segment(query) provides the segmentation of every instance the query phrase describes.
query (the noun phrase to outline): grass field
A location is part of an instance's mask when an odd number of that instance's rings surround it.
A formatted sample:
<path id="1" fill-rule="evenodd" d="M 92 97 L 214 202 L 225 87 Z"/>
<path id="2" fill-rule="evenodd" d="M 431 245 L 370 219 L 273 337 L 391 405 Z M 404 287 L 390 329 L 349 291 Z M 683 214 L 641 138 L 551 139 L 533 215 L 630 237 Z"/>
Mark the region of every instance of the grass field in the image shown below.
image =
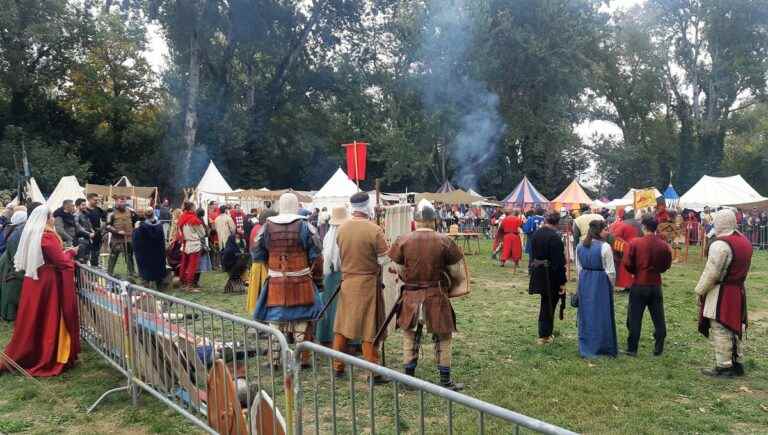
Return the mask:
<path id="1" fill-rule="evenodd" d="M 486 255 L 469 257 L 473 288 L 473 295 L 455 302 L 459 331 L 454 340 L 454 377 L 467 385 L 466 394 L 576 431 L 594 433 L 768 433 L 768 253 L 756 252 L 748 285 L 750 324 L 746 343 L 747 377 L 731 380 L 713 380 L 700 375 L 698 369 L 711 366 L 713 358 L 708 342 L 696 331 L 697 310 L 693 288 L 704 263 L 692 252 L 690 263 L 674 266 L 665 276 L 665 300 L 668 329 L 666 353 L 661 357 L 652 357 L 652 324 L 646 315 L 639 357 L 585 361 L 578 356 L 575 311 L 569 308 L 564 322 L 555 322 L 555 344 L 544 347 L 536 346 L 538 299 L 527 294 L 525 272 L 513 275 L 511 269 L 497 267 Z M 84 410 L 106 390 L 120 385 L 122 378 L 87 347 L 77 367 L 59 378 L 34 381 L 10 374 L 0 375 L 0 433 L 189 433 L 195 430 L 180 417 L 144 393 L 138 408 L 132 408 L 125 394 L 112 395 L 93 415 L 86 415 Z M 204 293 L 175 295 L 245 316 L 243 295 L 223 295 L 223 274 L 209 274 L 203 278 Z M 417 375 L 433 382 L 437 380 L 430 341 L 426 340 Z M 621 348 L 626 342 L 626 296 L 616 296 L 616 317 Z M 398 334 L 387 340 L 387 366 L 400 370 L 400 338 Z M 460 414 L 455 433 L 473 433 L 471 415 Z M 0 343 L 8 342 L 13 326 L 0 323 Z M 429 402 L 430 415 L 444 413 L 445 405 Z M 404 403 L 407 432 L 417 427 L 406 419 L 415 411 Z M 384 427 L 390 419 L 377 420 L 377 431 L 392 432 Z M 440 423 L 429 426 L 431 432 L 446 433 Z M 571 281 L 569 291 L 576 287 Z"/>

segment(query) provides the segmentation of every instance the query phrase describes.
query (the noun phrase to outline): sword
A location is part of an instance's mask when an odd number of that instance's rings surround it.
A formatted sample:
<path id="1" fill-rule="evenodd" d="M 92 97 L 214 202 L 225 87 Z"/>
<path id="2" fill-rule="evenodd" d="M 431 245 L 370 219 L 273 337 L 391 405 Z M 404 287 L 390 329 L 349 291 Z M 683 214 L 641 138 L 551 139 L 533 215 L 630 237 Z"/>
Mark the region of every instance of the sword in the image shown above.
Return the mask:
<path id="1" fill-rule="evenodd" d="M 559 316 L 559 320 L 564 320 L 564 314 L 566 307 L 566 294 L 564 293 L 560 295 L 559 296 L 560 301 Z"/>
<path id="2" fill-rule="evenodd" d="M 399 311 L 402 305 L 403 292 L 403 288 L 401 285 L 399 296 L 393 307 L 378 330 L 373 342 L 374 347 L 378 346 L 380 342 L 385 335 L 388 325 Z"/>
<path id="3" fill-rule="evenodd" d="M 326 303 L 319 314 L 312 320 L 316 322 L 320 321 L 333 302 L 340 292 L 341 286 L 341 282 L 339 285 L 331 296 Z"/>

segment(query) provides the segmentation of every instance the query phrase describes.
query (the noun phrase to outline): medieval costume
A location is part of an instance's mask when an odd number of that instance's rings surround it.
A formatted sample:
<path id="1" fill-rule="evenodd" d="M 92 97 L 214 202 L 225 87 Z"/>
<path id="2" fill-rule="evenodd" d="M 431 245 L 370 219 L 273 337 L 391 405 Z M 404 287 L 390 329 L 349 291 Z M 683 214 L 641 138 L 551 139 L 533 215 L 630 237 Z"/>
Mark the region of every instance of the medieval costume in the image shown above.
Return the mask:
<path id="1" fill-rule="evenodd" d="M 653 219 L 644 222 L 646 234 L 642 237 L 634 239 L 629 245 L 621 265 L 634 275 L 633 283 L 630 289 L 628 306 L 627 327 L 629 333 L 627 341 L 627 354 L 634 356 L 637 352 L 642 325 L 642 319 L 647 306 L 654 326 L 654 337 L 655 341 L 654 356 L 662 355 L 666 333 L 666 326 L 663 301 L 661 274 L 668 270 L 671 266 L 672 256 L 671 248 L 661 237 L 656 234 L 657 222 Z"/>
<path id="2" fill-rule="evenodd" d="M 559 215 L 554 214 L 547 218 L 548 223 L 536 231 L 531 238 L 531 290 L 540 292 L 541 300 L 538 321 L 538 330 L 539 344 L 550 344 L 553 339 L 554 319 L 558 301 L 564 293 L 564 287 L 567 282 L 565 248 L 561 237 L 556 228 L 559 220 Z"/>
<path id="3" fill-rule="evenodd" d="M 543 225 L 544 221 L 543 210 L 536 210 L 535 214 L 527 218 L 522 228 L 523 233 L 526 235 L 525 252 L 531 259 L 531 238 L 536 231 Z"/>
<path id="4" fill-rule="evenodd" d="M 641 230 L 637 227 L 632 214 L 625 216 L 623 208 L 617 211 L 617 220 L 610 228 L 610 232 L 613 239 L 613 250 L 615 259 L 617 275 L 615 286 L 616 289 L 629 289 L 632 285 L 633 281 L 633 277 L 632 273 L 628 271 L 625 265 L 622 261 L 623 256 L 631 241 L 636 238 L 641 236 Z"/>
<path id="5" fill-rule="evenodd" d="M 119 257 L 121 252 L 125 260 L 129 276 L 135 276 L 133 258 L 132 235 L 136 218 L 134 212 L 127 208 L 124 200 L 120 199 L 116 204 L 115 210 L 110 214 L 107 224 L 107 230 L 111 233 L 110 246 L 110 254 L 108 266 L 108 274 L 113 275 Z"/>
<path id="6" fill-rule="evenodd" d="M 334 337 L 333 328 L 337 310 L 338 298 L 336 298 L 332 301 L 329 300 L 341 284 L 342 278 L 340 252 L 337 240 L 338 231 L 341 226 L 349 220 L 348 213 L 346 207 L 337 207 L 332 209 L 332 214 L 328 222 L 329 226 L 323 241 L 323 274 L 324 290 L 322 294 L 323 305 L 331 304 L 326 310 L 325 314 L 318 322 L 316 326 L 316 334 L 318 342 L 327 346 L 331 345 Z"/>
<path id="7" fill-rule="evenodd" d="M 278 214 L 272 210 L 265 210 L 259 215 L 258 220 L 249 233 L 249 251 L 251 255 L 251 265 L 248 286 L 248 291 L 246 299 L 246 308 L 248 313 L 252 313 L 255 309 L 259 294 L 262 287 L 268 276 L 268 269 L 266 265 L 263 261 L 256 261 L 253 250 L 259 235 L 264 224 L 266 224 L 268 218 Z"/>
<path id="8" fill-rule="evenodd" d="M 34 377 L 56 376 L 74 364 L 80 350 L 78 308 L 74 276 L 74 250 L 63 251 L 63 244 L 53 227 L 53 219 L 47 207 L 41 205 L 33 212 L 24 228 L 14 260 L 15 270 L 25 272 L 22 292 L 12 338 L 5 348 L 5 356 Z M 3 369 L 9 369 L 14 365 L 3 359 L 0 363 Z"/>
<path id="9" fill-rule="evenodd" d="M 503 246 L 499 265 L 504 266 L 507 261 L 512 261 L 516 268 L 522 256 L 522 244 L 520 234 L 520 230 L 523 224 L 522 218 L 517 214 L 509 214 L 501 222 L 499 230 L 502 234 Z"/>
<path id="10" fill-rule="evenodd" d="M 437 233 L 434 229 L 436 214 L 431 205 L 420 204 L 415 217 L 419 223 L 415 231 L 399 237 L 389 251 L 389 256 L 394 263 L 398 265 L 403 282 L 403 291 L 396 324 L 403 332 L 403 358 L 404 368 L 407 375 L 414 376 L 418 361 L 422 331 L 425 324 L 432 337 L 441 386 L 454 390 L 460 390 L 464 386 L 451 381 L 452 333 L 456 331 L 455 313 L 446 294 L 448 290 L 441 282 L 444 273 L 448 273 L 455 281 L 462 281 L 467 279 L 462 261 L 463 255 L 454 241 L 445 235 Z"/>
<path id="11" fill-rule="evenodd" d="M 144 219 L 133 233 L 132 238 L 134 253 L 140 277 L 147 284 L 154 284 L 156 289 L 162 289 L 166 275 L 165 248 L 165 233 L 163 229 L 163 223 L 153 217 L 150 219 Z"/>
<path id="12" fill-rule="evenodd" d="M 192 208 L 192 204 L 190 202 L 180 217 L 177 226 L 179 231 L 178 238 L 182 242 L 181 251 L 182 256 L 179 268 L 179 280 L 188 290 L 197 286 L 199 260 L 204 252 L 206 232 L 202 222 Z"/>
<path id="13" fill-rule="evenodd" d="M 613 290 L 616 275 L 613 255 L 610 245 L 604 241 L 601 233 L 605 233 L 605 225 L 603 221 L 591 223 L 585 241 L 577 245 L 575 263 L 579 275 L 578 290 L 578 322 L 579 352 L 583 358 L 593 358 L 601 355 L 616 356 L 618 352 L 614 311 Z"/>
<path id="14" fill-rule="evenodd" d="M 5 234 L 6 242 L 5 251 L 0 258 L 0 318 L 7 321 L 11 321 L 15 320 L 21 293 L 24 275 L 23 271 L 16 271 L 14 265 L 14 258 L 17 251 L 21 236 L 27 217 L 26 211 L 16 211 L 12 217 L 9 224 L 1 230 Z"/>
<path id="15" fill-rule="evenodd" d="M 595 220 L 603 221 L 606 219 L 594 209 L 593 212 L 582 214 L 573 219 L 572 232 L 574 239 L 574 246 L 578 246 L 579 243 L 583 242 L 587 235 L 590 223 Z"/>
<path id="16" fill-rule="evenodd" d="M 237 233 L 237 228 L 235 223 L 231 216 L 225 210 L 216 218 L 215 223 L 215 227 L 217 235 L 218 241 L 218 246 L 220 251 L 223 251 L 225 247 L 230 235 Z"/>
<path id="17" fill-rule="evenodd" d="M 320 243 L 306 219 L 298 215 L 298 199 L 294 193 L 285 193 L 280 198 L 279 205 L 280 215 L 268 218 L 252 248 L 253 261 L 264 262 L 268 265 L 268 277 L 260 293 L 254 313 L 254 320 L 268 323 L 285 334 L 293 334 L 294 340 L 298 344 L 311 339 L 311 326 L 310 321 L 318 315 L 322 307 L 317 289 L 311 275 L 312 268 L 317 261 L 322 261 Z M 270 350 L 272 365 L 278 365 L 280 361 L 279 343 L 273 341 Z M 302 361 L 304 365 L 309 363 L 309 353 L 304 353 Z"/>
<path id="18" fill-rule="evenodd" d="M 695 289 L 700 298 L 700 312 L 699 331 L 711 340 L 715 355 L 715 369 L 702 371 L 707 375 L 722 377 L 740 376 L 744 374 L 742 333 L 747 329 L 747 314 L 745 282 L 747 278 L 753 253 L 750 241 L 736 230 L 735 214 L 730 210 L 720 210 L 713 217 L 713 223 L 716 239 L 710 246 L 706 266 Z"/>
<path id="19" fill-rule="evenodd" d="M 379 354 L 373 343 L 377 331 L 384 319 L 384 304 L 382 291 L 379 285 L 380 266 L 389 260 L 387 254 L 388 248 L 383 230 L 368 219 L 371 213 L 368 194 L 363 192 L 353 195 L 350 200 L 353 210 L 352 219 L 344 224 L 338 229 L 337 240 L 340 252 L 342 282 L 334 325 L 334 350 L 346 352 L 348 340 L 362 339 L 363 357 L 373 364 L 379 364 Z M 338 376 L 344 372 L 344 364 L 340 361 L 334 361 L 334 367 Z M 381 378 L 375 378 L 378 383 Z"/>
<path id="20" fill-rule="evenodd" d="M 245 250 L 245 244 L 237 234 L 232 234 L 228 239 L 221 256 L 222 266 L 223 270 L 228 274 L 228 279 L 225 285 L 224 293 L 244 293 L 246 289 L 246 285 L 243 280 L 243 275 L 248 268 L 249 257 Z"/>
<path id="21" fill-rule="evenodd" d="M 221 213 L 220 209 L 215 201 L 211 201 L 208 206 L 207 213 L 206 212 L 207 220 L 206 224 L 209 231 L 208 238 L 208 246 L 210 249 L 210 255 L 212 263 L 214 269 L 218 269 L 220 266 L 220 258 L 219 237 L 216 226 L 216 220 Z"/>

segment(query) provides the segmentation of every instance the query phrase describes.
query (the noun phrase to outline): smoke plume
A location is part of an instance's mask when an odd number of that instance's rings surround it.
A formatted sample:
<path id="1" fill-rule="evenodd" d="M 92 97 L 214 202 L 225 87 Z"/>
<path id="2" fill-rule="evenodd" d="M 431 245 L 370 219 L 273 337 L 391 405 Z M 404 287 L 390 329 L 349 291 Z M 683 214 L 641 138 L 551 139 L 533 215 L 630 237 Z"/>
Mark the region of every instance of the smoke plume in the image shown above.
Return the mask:
<path id="1" fill-rule="evenodd" d="M 427 74 L 423 81 L 423 99 L 428 110 L 444 119 L 446 128 L 456 132 L 449 140 L 449 152 L 456 168 L 454 181 L 465 188 L 476 189 L 479 176 L 485 164 L 494 156 L 497 143 L 503 134 L 505 126 L 499 111 L 499 97 L 484 84 L 471 77 L 467 55 L 471 46 L 474 31 L 472 18 L 465 0 L 430 0 L 425 21 L 422 45 L 423 59 Z"/>

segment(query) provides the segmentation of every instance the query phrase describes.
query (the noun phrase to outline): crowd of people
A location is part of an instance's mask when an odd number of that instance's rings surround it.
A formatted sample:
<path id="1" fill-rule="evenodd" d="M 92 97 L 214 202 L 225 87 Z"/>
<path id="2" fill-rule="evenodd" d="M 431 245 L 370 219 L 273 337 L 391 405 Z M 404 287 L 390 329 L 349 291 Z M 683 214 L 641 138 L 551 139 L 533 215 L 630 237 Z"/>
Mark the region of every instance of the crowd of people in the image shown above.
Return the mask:
<path id="1" fill-rule="evenodd" d="M 98 195 L 64 203 L 55 211 L 35 203 L 10 209 L 0 235 L 0 318 L 16 321 L 13 338 L 4 351 L 3 368 L 16 365 L 36 376 L 58 375 L 75 361 L 79 350 L 77 312 L 73 273 L 75 259 L 99 267 L 101 244 L 108 239 L 109 253 L 107 272 L 113 274 L 121 256 L 130 277 L 135 277 L 134 258 L 142 283 L 164 290 L 170 268 L 186 292 L 198 292 L 202 273 L 219 269 L 229 274 L 224 292 L 247 293 L 246 304 L 255 320 L 271 324 L 300 343 L 312 339 L 342 352 L 358 346 L 365 360 L 378 364 L 385 312 L 380 280 L 384 266 L 399 276 L 402 293 L 396 305 L 396 322 L 403 335 L 403 367 L 406 374 L 415 376 L 423 330 L 432 335 L 441 386 L 457 390 L 464 386 L 451 378 L 452 333 L 456 331 L 455 315 L 449 297 L 454 287 L 446 288 L 442 278 L 446 273 L 455 287 L 467 279 L 462 252 L 451 238 L 440 232 L 445 209 L 421 202 L 414 210 L 415 229 L 388 245 L 382 228 L 373 222 L 375 211 L 366 192 L 350 197 L 351 215 L 345 207 L 310 211 L 300 208 L 296 195 L 288 193 L 281 196 L 278 207 L 244 213 L 239 207 L 209 203 L 206 211 L 186 201 L 180 211 L 173 211 L 166 201 L 155 208 L 136 211 L 129 207 L 126 198 L 116 198 L 113 210 L 101 210 Z M 654 326 L 654 356 L 663 354 L 666 333 L 661 275 L 671 267 L 680 235 L 674 225 L 681 217 L 659 203 L 655 210 L 607 212 L 586 207 L 574 213 L 509 210 L 487 217 L 498 226 L 492 251 L 502 267 L 510 261 L 517 270 L 524 253 L 528 253 L 529 293 L 540 295 L 537 342 L 543 346 L 554 342 L 554 325 L 558 304 L 562 313 L 566 303 L 567 266 L 572 257 L 578 276 L 578 286 L 569 303 L 578 309 L 578 350 L 583 358 L 619 355 L 613 298 L 617 292 L 628 292 L 626 356 L 637 356 L 644 312 L 647 308 Z M 737 230 L 739 216 L 730 209 L 712 211 L 706 208 L 699 217 L 711 237 L 707 245 L 707 263 L 695 290 L 700 299 L 700 331 L 712 341 L 717 364 L 704 373 L 720 378 L 744 375 L 742 335 L 746 327 L 745 283 L 752 254 L 752 242 Z M 334 361 L 335 376 L 343 376 L 345 368 L 341 361 Z M 273 364 L 280 364 L 277 349 L 270 349 Z M 387 380 L 374 376 L 373 383 L 383 383 Z M 308 354 L 301 361 L 309 365 Z"/>

